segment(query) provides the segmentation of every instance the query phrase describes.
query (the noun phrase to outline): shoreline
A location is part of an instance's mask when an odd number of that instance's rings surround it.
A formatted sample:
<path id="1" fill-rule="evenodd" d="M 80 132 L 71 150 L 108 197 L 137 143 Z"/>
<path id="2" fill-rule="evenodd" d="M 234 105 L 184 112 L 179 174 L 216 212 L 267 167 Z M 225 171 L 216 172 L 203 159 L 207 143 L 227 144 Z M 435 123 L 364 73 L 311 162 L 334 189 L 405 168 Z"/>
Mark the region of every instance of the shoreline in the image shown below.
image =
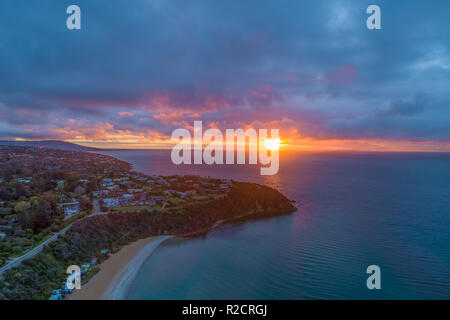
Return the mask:
<path id="1" fill-rule="evenodd" d="M 143 264 L 152 254 L 154 250 L 158 248 L 160 244 L 166 240 L 175 237 L 171 235 L 165 235 L 163 236 L 154 236 L 137 241 L 120 249 L 117 253 L 111 254 L 109 258 L 99 265 L 100 270 L 88 283 L 83 286 L 81 290 L 76 290 L 66 298 L 69 300 L 126 300 L 130 287 Z M 219 220 L 212 226 L 194 232 L 178 235 L 176 237 L 190 237 L 209 232 L 224 224 L 239 220 L 256 213 L 252 211 L 229 219 Z"/>
<path id="2" fill-rule="evenodd" d="M 117 300 L 126 299 L 129 288 L 143 264 L 151 255 L 156 248 L 163 242 L 173 236 L 155 236 L 143 239 L 135 242 L 120 249 L 117 253 L 111 254 L 109 258 L 99 265 L 100 271 L 81 288 L 81 290 L 76 290 L 67 297 L 68 300 Z"/>
<path id="3" fill-rule="evenodd" d="M 154 250 L 158 248 L 160 244 L 166 240 L 175 237 L 170 234 L 165 236 L 153 236 L 148 238 L 142 239 L 121 248 L 118 252 L 111 254 L 109 258 L 99 265 L 100 271 L 79 290 L 74 291 L 65 299 L 70 300 L 126 300 L 131 285 L 137 274 L 146 260 L 150 257 Z M 227 222 L 252 214 L 254 212 L 250 212 L 237 217 L 225 220 L 219 220 L 212 226 L 190 233 L 177 236 L 181 237 L 188 237 L 206 233 Z"/>

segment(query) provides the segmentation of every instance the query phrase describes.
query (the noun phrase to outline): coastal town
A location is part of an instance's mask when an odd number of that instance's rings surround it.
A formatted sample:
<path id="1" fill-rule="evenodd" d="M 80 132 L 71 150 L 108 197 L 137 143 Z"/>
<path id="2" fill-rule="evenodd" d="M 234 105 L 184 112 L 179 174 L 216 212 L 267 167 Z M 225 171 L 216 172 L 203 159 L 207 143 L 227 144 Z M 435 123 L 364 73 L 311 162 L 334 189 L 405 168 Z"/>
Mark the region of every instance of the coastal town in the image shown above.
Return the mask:
<path id="1" fill-rule="evenodd" d="M 123 246 L 137 240 L 157 235 L 187 235 L 206 231 L 224 220 L 241 219 L 246 216 L 265 217 L 288 213 L 295 210 L 290 201 L 277 191 L 260 185 L 190 175 L 182 176 L 174 175 L 170 176 L 148 175 L 134 171 L 129 163 L 99 153 L 61 150 L 42 147 L 0 146 L 0 300 L 21 298 L 61 300 L 72 290 L 67 287 L 67 280 L 71 275 L 66 273 L 67 267 L 75 264 L 81 266 L 81 280 L 86 282 L 99 271 L 98 265 Z"/>
<path id="2" fill-rule="evenodd" d="M 106 214 L 112 212 L 155 211 L 178 206 L 188 202 L 207 200 L 221 195 L 229 189 L 231 182 L 194 176 L 173 176 L 165 177 L 154 175 L 149 176 L 132 171 L 129 164 L 103 154 L 58 150 L 54 149 L 12 146 L 0 146 L 0 267 L 22 256 L 53 235 L 77 220 L 92 215 Z"/>
<path id="3" fill-rule="evenodd" d="M 76 219 L 92 213 L 93 192 L 97 189 L 97 176 L 112 174 L 116 172 L 124 172 L 130 169 L 128 164 L 104 155 L 65 151 L 53 149 L 9 146 L 0 146 L 0 267 L 12 259 L 18 258 L 37 245 L 68 225 Z"/>

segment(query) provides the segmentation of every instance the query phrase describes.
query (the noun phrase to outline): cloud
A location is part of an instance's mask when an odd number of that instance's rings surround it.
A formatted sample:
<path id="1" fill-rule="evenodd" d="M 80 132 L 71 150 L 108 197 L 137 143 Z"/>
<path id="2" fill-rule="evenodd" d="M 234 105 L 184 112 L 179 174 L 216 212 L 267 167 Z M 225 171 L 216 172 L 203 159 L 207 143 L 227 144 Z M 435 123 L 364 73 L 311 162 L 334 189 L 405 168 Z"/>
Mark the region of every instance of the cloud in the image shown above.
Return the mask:
<path id="1" fill-rule="evenodd" d="M 78 136 L 104 140 L 120 134 L 144 137 L 166 136 L 177 126 L 189 127 L 195 119 L 201 119 L 215 126 L 233 128 L 259 123 L 279 125 L 289 134 L 298 137 L 316 139 L 398 139 L 446 141 L 450 139 L 450 113 L 448 95 L 450 72 L 448 55 L 450 43 L 446 1 L 404 3 L 381 0 L 382 30 L 370 31 L 365 28 L 366 10 L 371 1 L 340 1 L 333 3 L 323 0 L 311 2 L 288 0 L 281 5 L 275 1 L 255 0 L 240 2 L 198 0 L 186 2 L 151 1 L 139 0 L 134 1 L 78 0 L 82 13 L 82 31 L 70 31 L 65 28 L 65 10 L 70 2 L 45 0 L 29 2 L 3 0 L 0 5 L 0 132 L 2 137 L 41 138 L 72 138 Z"/>
<path id="2" fill-rule="evenodd" d="M 134 116 L 135 114 L 131 112 L 122 111 L 117 113 L 121 116 Z"/>
<path id="3" fill-rule="evenodd" d="M 416 95 L 413 99 L 409 100 L 400 100 L 392 101 L 388 109 L 380 112 L 379 115 L 388 117 L 395 116 L 413 116 L 419 114 L 423 112 L 427 106 L 428 102 L 425 96 L 420 95 Z"/>

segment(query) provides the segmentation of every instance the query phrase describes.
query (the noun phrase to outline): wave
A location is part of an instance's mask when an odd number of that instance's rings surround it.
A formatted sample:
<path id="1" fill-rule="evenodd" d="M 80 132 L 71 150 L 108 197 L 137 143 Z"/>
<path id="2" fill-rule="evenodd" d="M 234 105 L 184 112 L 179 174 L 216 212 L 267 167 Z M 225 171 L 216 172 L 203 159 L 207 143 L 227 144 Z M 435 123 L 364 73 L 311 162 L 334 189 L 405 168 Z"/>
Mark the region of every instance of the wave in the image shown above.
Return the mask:
<path id="1" fill-rule="evenodd" d="M 144 263 L 152 254 L 159 246 L 159 245 L 173 236 L 160 236 L 154 240 L 150 242 L 141 249 L 126 266 L 122 269 L 120 273 L 116 275 L 109 285 L 102 297 L 102 299 L 107 300 L 123 300 L 127 298 L 129 290 L 137 274 L 141 268 Z"/>

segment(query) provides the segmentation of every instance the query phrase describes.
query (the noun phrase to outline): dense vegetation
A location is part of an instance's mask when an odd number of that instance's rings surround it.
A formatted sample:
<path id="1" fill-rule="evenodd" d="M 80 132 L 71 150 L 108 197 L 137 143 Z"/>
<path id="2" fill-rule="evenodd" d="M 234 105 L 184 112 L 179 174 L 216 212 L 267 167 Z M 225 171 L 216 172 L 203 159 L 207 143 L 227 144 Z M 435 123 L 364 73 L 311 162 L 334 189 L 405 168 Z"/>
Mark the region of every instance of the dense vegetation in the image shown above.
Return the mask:
<path id="1" fill-rule="evenodd" d="M 89 153 L 41 148 L 10 146 L 0 146 L 0 267 L 9 259 L 21 255 L 35 246 L 56 231 L 63 227 L 65 217 L 58 204 L 62 202 L 70 202 L 76 199 L 80 204 L 80 208 L 83 213 L 90 212 L 92 208 L 92 191 L 97 189 L 97 176 L 118 174 L 130 171 L 130 164 L 105 155 Z"/>
<path id="2" fill-rule="evenodd" d="M 78 265 L 95 257 L 101 261 L 107 257 L 100 255 L 100 250 L 107 249 L 114 252 L 123 246 L 137 240 L 151 236 L 167 234 L 176 235 L 192 235 L 196 233 L 204 232 L 215 225 L 219 220 L 252 219 L 279 215 L 291 212 L 296 209 L 287 198 L 277 191 L 268 187 L 255 184 L 234 182 L 228 195 L 212 200 L 168 209 L 164 211 L 116 213 L 91 217 L 76 222 L 66 234 L 48 246 L 40 253 L 19 266 L 4 273 L 0 278 L 0 299 L 45 299 L 49 297 L 51 290 L 59 288 L 65 279 L 65 273 L 67 266 L 74 264 Z"/>

